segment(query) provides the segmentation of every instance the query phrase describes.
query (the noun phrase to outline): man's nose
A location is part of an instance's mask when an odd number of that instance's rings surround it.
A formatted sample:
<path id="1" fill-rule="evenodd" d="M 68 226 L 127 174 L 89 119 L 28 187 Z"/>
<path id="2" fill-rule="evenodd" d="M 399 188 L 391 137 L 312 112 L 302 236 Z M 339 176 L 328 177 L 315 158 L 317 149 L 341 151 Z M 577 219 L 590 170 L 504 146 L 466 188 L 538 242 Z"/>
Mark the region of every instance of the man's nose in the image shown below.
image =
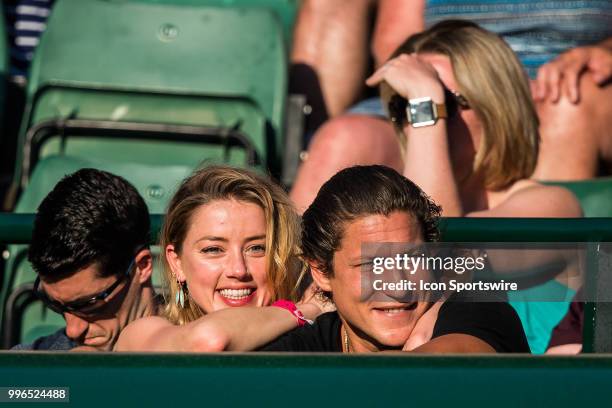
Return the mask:
<path id="1" fill-rule="evenodd" d="M 66 335 L 73 340 L 77 341 L 82 340 L 89 326 L 89 322 L 81 318 L 70 313 L 64 313 L 64 317 L 66 322 Z"/>

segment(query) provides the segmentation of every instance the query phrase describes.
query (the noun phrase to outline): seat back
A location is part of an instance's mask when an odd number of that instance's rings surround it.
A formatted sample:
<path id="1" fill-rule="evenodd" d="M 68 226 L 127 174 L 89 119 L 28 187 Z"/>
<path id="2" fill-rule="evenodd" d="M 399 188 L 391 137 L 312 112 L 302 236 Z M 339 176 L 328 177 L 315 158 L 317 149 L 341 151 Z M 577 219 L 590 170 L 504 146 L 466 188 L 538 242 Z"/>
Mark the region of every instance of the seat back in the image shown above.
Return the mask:
<path id="1" fill-rule="evenodd" d="M 149 3 L 195 6 L 208 6 L 217 7 L 240 8 L 263 8 L 271 11 L 275 14 L 282 24 L 287 47 L 290 48 L 292 43 L 293 30 L 296 17 L 300 4 L 300 0 L 132 0 Z"/>
<path id="2" fill-rule="evenodd" d="M 37 150 L 41 156 L 60 153 L 103 160 L 172 164 L 188 162 L 192 165 L 207 158 L 243 165 L 245 155 L 226 144 L 227 133 L 240 130 L 254 147 L 263 165 L 272 168 L 279 166 L 286 92 L 286 56 L 280 24 L 272 12 L 264 9 L 239 9 L 102 0 L 58 0 L 51 15 L 32 64 L 26 108 L 20 134 L 16 179 L 21 181 L 23 171 L 31 172 L 32 166 L 24 170 L 23 165 L 32 149 L 28 143 L 41 143 Z M 127 140 L 111 140 L 99 134 L 94 137 L 77 132 L 59 132 L 40 139 L 31 130 L 42 123 L 67 119 L 205 126 L 218 130 L 216 144 L 203 137 L 200 144 L 174 144 L 172 136 L 151 140 L 145 130 Z"/>

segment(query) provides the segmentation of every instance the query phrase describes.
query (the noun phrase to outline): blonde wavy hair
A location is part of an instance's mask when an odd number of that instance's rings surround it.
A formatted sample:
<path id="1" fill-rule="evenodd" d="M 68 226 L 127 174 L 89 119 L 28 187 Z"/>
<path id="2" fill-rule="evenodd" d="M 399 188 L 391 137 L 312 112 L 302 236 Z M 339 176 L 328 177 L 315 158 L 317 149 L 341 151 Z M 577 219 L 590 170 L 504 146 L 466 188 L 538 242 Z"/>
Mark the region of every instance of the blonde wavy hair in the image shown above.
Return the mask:
<path id="1" fill-rule="evenodd" d="M 471 22 L 459 20 L 447 20 L 436 24 L 430 28 L 407 39 L 394 53 L 392 59 L 402 54 L 419 53 L 428 53 L 444 55 L 450 59 L 454 75 L 458 85 L 457 91 L 465 98 L 483 124 L 483 136 L 477 149 L 472 170 L 474 174 L 483 174 L 486 188 L 492 190 L 503 189 L 518 180 L 530 177 L 535 169 L 539 145 L 538 118 L 531 96 L 528 79 L 519 60 L 503 39 Z M 386 83 L 381 88 L 381 96 L 386 105 L 395 92 Z M 401 130 L 396 128 L 400 137 L 400 143 L 405 149 L 405 136 Z"/>
<path id="2" fill-rule="evenodd" d="M 195 320 L 206 314 L 188 295 L 184 309 L 174 303 L 179 286 L 166 258 L 165 249 L 170 244 L 174 245 L 176 253 L 181 253 L 183 243 L 188 231 L 192 214 L 201 206 L 216 200 L 227 200 L 231 199 L 256 204 L 263 209 L 266 221 L 267 278 L 273 295 L 272 301 L 279 299 L 287 299 L 296 300 L 297 294 L 298 278 L 303 268 L 303 264 L 299 259 L 300 220 L 286 193 L 270 180 L 251 171 L 232 167 L 215 165 L 199 169 L 182 182 L 169 204 L 160 237 L 162 272 L 162 281 L 166 298 L 165 317 L 174 324 L 184 324 Z"/>

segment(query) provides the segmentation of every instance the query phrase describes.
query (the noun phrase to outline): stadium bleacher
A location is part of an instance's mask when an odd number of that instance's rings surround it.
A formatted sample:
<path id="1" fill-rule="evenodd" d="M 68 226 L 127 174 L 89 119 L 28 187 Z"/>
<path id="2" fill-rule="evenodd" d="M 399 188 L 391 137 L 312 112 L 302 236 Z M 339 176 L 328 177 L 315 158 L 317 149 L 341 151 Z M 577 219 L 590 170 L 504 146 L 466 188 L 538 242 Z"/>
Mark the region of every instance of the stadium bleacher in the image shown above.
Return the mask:
<path id="1" fill-rule="evenodd" d="M 271 12 L 257 9 L 230 9 L 91 0 L 79 1 L 64 0 L 55 5 L 32 63 L 28 87 L 26 109 L 19 138 L 15 182 L 24 189 L 36 161 L 50 155 L 66 155 L 119 162 L 183 165 L 192 168 L 203 160 L 220 161 L 240 165 L 245 165 L 245 148 L 256 150 L 256 161 L 267 167 L 279 166 L 286 95 L 285 53 L 280 26 Z M 168 128 L 166 137 L 150 135 L 146 124 L 173 125 L 197 125 L 211 128 L 200 138 L 185 139 Z M 139 132 L 125 133 L 123 139 L 112 138 L 111 124 L 98 122 L 130 122 L 143 125 Z M 66 121 L 87 119 L 88 123 L 79 123 L 79 133 Z M 237 145 L 235 133 L 246 134 L 245 146 Z M 250 31 L 240 29 L 249 25 Z"/>

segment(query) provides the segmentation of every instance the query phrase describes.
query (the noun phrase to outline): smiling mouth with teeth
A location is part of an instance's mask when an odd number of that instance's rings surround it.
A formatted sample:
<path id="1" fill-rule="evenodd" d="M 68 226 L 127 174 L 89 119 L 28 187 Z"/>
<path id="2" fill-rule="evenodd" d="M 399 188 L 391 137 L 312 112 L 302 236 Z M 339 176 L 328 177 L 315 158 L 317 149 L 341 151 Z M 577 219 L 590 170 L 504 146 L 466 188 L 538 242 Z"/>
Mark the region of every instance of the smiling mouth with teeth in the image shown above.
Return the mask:
<path id="1" fill-rule="evenodd" d="M 239 300 L 247 298 L 255 291 L 255 288 L 245 288 L 241 289 L 222 289 L 218 290 L 221 295 L 226 298 L 234 300 Z"/>
<path id="2" fill-rule="evenodd" d="M 415 302 L 404 306 L 388 307 L 376 307 L 372 309 L 374 310 L 385 313 L 390 314 L 398 314 L 402 312 L 409 311 L 416 309 L 416 308 L 418 304 L 419 303 Z"/>

